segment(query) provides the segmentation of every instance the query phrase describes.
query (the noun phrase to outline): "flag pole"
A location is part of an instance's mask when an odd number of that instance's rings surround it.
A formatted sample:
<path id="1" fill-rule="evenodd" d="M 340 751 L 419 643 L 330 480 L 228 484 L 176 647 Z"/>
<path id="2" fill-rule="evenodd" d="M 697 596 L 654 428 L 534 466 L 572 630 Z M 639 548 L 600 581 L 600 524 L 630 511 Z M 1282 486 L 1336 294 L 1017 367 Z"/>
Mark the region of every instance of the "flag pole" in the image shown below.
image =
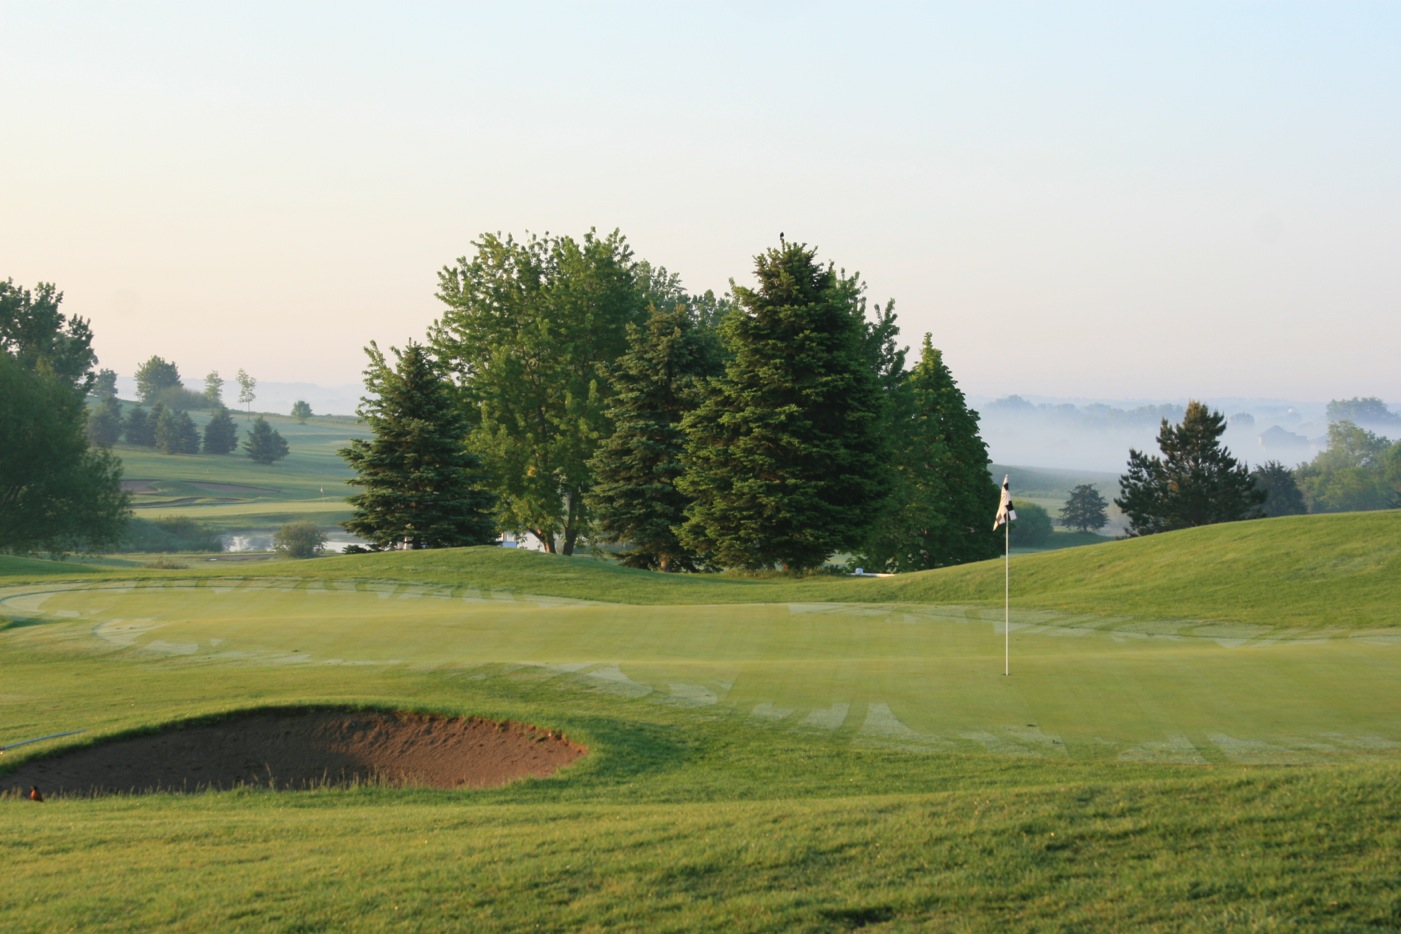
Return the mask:
<path id="1" fill-rule="evenodd" d="M 994 532 L 999 527 L 1004 527 L 1004 676 L 1010 676 L 1010 524 L 1017 520 L 1010 493 L 1010 476 L 1005 476 L 1001 491 L 1001 497 L 993 528 Z"/>
<path id="2" fill-rule="evenodd" d="M 1004 654 L 1004 676 L 1010 676 L 1010 523 L 1004 523 L 1004 641 L 1005 645 Z"/>

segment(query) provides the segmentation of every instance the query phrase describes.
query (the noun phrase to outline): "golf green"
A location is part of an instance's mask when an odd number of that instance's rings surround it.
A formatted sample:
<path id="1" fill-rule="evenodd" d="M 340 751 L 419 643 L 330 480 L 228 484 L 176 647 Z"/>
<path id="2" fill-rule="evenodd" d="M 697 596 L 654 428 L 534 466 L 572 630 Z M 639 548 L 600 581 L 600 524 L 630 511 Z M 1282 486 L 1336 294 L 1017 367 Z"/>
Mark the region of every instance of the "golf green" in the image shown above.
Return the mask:
<path id="1" fill-rule="evenodd" d="M 661 606 L 616 605 L 516 593 L 333 581 L 219 580 L 24 586 L 0 590 L 0 614 L 38 624 L 10 630 L 12 640 L 68 641 L 76 649 L 246 666 L 397 666 L 421 669 L 467 669 L 488 665 L 520 666 L 630 700 L 727 709 L 783 728 L 841 733 L 856 741 L 930 751 L 973 749 L 1027 756 L 1170 762 L 1306 763 L 1394 754 L 1401 746 L 1401 711 L 1394 702 L 1394 674 L 1401 662 L 1401 633 L 1326 631 L 1012 611 L 1011 677 L 1004 676 L 1003 611 L 946 606 L 797 603 Z"/>

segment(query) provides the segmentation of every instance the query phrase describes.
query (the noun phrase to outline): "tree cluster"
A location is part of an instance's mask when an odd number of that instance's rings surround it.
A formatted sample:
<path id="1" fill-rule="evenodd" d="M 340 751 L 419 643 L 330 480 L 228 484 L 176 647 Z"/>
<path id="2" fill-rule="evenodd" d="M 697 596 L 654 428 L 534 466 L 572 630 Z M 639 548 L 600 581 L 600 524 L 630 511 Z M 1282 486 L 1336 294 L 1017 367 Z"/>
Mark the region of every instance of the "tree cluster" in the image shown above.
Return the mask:
<path id="1" fill-rule="evenodd" d="M 677 570 L 719 567 L 805 571 L 843 552 L 871 567 L 913 569 L 994 556 L 999 546 L 989 529 L 998 496 L 976 420 L 928 337 L 917 367 L 906 373 L 891 305 L 868 317 L 862 282 L 817 259 L 814 249 L 784 242 L 755 258 L 756 287 L 735 289 L 735 299 L 685 293 L 675 276 L 634 257 L 621 233 L 583 238 L 482 236 L 474 252 L 441 271 L 438 297 L 446 308 L 424 345 L 410 344 L 392 365 L 373 343 L 360 414 L 375 436 L 341 451 L 356 473 L 356 517 L 345 527 L 371 540 L 373 547 L 433 547 L 489 539 L 499 530 L 532 533 L 550 553 L 572 554 L 581 541 L 619 547 L 622 562 L 638 567 Z M 449 534 L 420 534 L 438 516 L 453 530 L 471 513 L 485 524 Z"/>

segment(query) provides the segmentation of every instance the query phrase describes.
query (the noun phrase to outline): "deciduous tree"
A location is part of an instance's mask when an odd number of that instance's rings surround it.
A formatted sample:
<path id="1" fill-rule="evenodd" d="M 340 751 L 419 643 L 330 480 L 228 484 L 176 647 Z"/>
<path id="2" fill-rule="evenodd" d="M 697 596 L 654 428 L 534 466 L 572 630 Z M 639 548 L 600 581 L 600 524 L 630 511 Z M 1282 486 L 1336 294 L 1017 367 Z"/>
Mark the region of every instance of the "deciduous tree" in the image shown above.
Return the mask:
<path id="1" fill-rule="evenodd" d="M 237 371 L 236 380 L 240 387 L 238 403 L 247 407 L 247 412 L 251 415 L 251 405 L 255 398 L 256 379 L 251 376 L 241 368 Z"/>
<path id="2" fill-rule="evenodd" d="M 1308 511 L 1303 495 L 1297 483 L 1293 472 L 1278 461 L 1272 460 L 1252 469 L 1251 474 L 1257 488 L 1266 494 L 1261 510 L 1265 516 L 1275 516 L 1302 515 Z"/>
<path id="3" fill-rule="evenodd" d="M 50 285 L 41 284 L 34 295 L 7 280 L 0 284 L 0 551 L 19 553 L 45 552 L 58 555 L 114 545 L 122 538 L 129 513 L 129 497 L 120 489 L 121 463 L 109 450 L 88 444 L 85 397 L 96 381 L 90 369 L 97 359 L 90 349 L 91 333 L 83 319 L 66 317 L 57 310 L 63 296 Z"/>
<path id="4" fill-rule="evenodd" d="M 321 554 L 325 547 L 325 536 L 315 523 L 306 520 L 285 524 L 278 529 L 273 538 L 273 550 L 280 555 L 293 558 L 310 558 Z"/>
<path id="5" fill-rule="evenodd" d="M 488 234 L 475 243 L 476 253 L 441 271 L 438 298 L 448 307 L 430 335 L 433 350 L 455 376 L 469 422 L 471 448 L 479 453 L 499 499 L 498 520 L 503 529 L 532 532 L 549 552 L 571 554 L 590 524 L 589 493 L 594 479 L 588 463 L 608 430 L 604 410 L 611 392 L 604 368 L 626 350 L 626 325 L 644 320 L 646 291 L 630 249 L 619 231 L 602 238 L 592 231 L 579 242 L 569 237 L 531 237 L 524 242 Z"/>
<path id="6" fill-rule="evenodd" d="M 136 377 L 138 395 L 141 401 L 148 404 L 156 402 L 166 390 L 184 388 L 176 363 L 166 361 L 158 356 L 153 356 L 138 367 Z"/>
<path id="7" fill-rule="evenodd" d="M 1064 527 L 1078 530 L 1082 532 L 1097 532 L 1108 523 L 1108 503 L 1095 487 L 1089 484 L 1082 484 L 1074 487 L 1060 513 L 1060 522 Z"/>
<path id="8" fill-rule="evenodd" d="M 303 400 L 298 400 L 293 405 L 291 409 L 291 417 L 295 418 L 299 424 L 304 424 L 313 414 L 309 403 Z"/>
<path id="9" fill-rule="evenodd" d="M 86 319 L 66 316 L 58 309 L 64 297 L 51 283 L 39 283 L 33 291 L 16 286 L 11 278 L 0 283 L 0 351 L 9 355 L 23 370 L 51 375 L 73 387 L 83 396 L 90 391 L 96 379 L 91 371 L 98 358 L 91 348 L 92 332 Z"/>
<path id="10" fill-rule="evenodd" d="M 365 372 L 366 393 L 357 412 L 373 433 L 371 439 L 355 439 L 339 452 L 356 474 L 349 482 L 361 490 L 350 498 L 354 517 L 343 524 L 346 529 L 370 542 L 372 551 L 403 547 L 415 549 L 479 545 L 494 541 L 496 530 L 492 515 L 495 498 L 487 491 L 479 459 L 467 448 L 467 424 L 446 375 L 424 346 L 410 342 L 391 366 L 374 342 L 365 349 L 371 361 Z"/>

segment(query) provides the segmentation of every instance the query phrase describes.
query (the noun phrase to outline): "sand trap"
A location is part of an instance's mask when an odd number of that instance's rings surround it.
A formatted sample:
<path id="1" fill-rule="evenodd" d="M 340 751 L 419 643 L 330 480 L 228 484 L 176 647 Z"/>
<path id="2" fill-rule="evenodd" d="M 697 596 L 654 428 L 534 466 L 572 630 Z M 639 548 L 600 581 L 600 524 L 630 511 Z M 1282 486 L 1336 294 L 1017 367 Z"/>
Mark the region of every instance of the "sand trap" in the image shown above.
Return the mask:
<path id="1" fill-rule="evenodd" d="M 157 793 L 190 793 L 249 786 L 287 790 L 372 784 L 446 789 L 497 787 L 528 776 L 544 777 L 584 755 L 587 750 L 564 739 L 559 733 L 517 723 L 501 723 L 476 718 L 456 719 L 414 713 L 333 709 L 276 709 L 174 725 L 164 732 L 125 737 L 25 762 L 15 771 L 0 775 L 0 790 L 25 795 L 33 784 L 47 797 Z"/>

